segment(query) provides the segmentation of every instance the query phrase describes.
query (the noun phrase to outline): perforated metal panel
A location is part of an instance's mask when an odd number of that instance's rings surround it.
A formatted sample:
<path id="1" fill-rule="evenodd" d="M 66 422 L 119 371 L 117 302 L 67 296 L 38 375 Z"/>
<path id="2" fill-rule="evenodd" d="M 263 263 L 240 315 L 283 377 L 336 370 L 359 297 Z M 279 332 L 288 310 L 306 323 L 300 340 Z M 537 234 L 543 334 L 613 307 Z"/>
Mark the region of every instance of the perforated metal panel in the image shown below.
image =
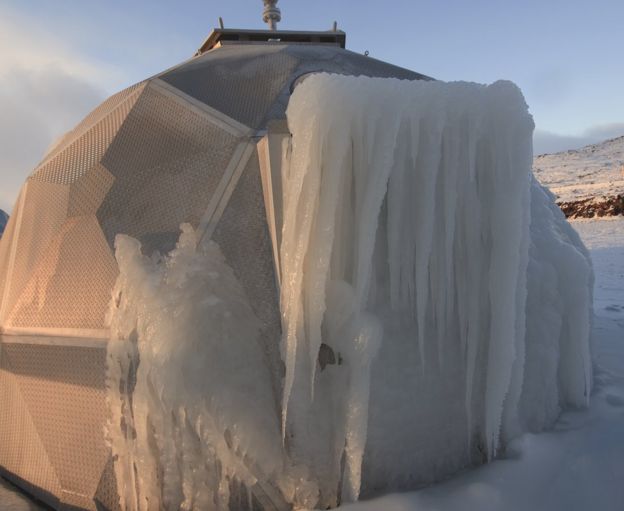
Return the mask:
<path id="1" fill-rule="evenodd" d="M 184 66 L 161 76 L 164 81 L 233 118 L 251 127 L 258 128 L 266 114 L 298 64 L 298 60 L 284 51 L 286 47 L 266 45 L 260 46 L 226 46 L 207 53 Z"/>
<path id="2" fill-rule="evenodd" d="M 70 193 L 68 209 L 68 217 L 95 214 L 112 186 L 115 178 L 102 164 L 98 163 L 92 167 L 82 176 L 70 185 Z"/>
<path id="3" fill-rule="evenodd" d="M 205 114 L 192 109 L 180 98 L 172 98 L 142 84 L 91 116 L 91 125 L 85 121 L 84 134 L 35 172 L 24 191 L 26 195 L 19 215 L 18 236 L 10 235 L 14 245 L 3 244 L 5 253 L 15 252 L 15 257 L 5 256 L 1 262 L 3 275 L 11 271 L 10 286 L 3 301 L 3 325 L 5 329 L 105 329 L 104 318 L 117 272 L 112 250 L 115 235 L 119 232 L 135 236 L 143 242 L 146 251 L 171 249 L 176 241 L 180 223 L 187 222 L 197 225 L 234 151 L 238 138 L 222 129 Z"/>
<path id="4" fill-rule="evenodd" d="M 286 47 L 286 52 L 299 60 L 298 72 L 318 71 L 348 75 L 388 78 L 396 78 L 410 80 L 431 80 L 427 76 L 381 61 L 369 56 L 331 46 L 315 46 L 291 45 Z"/>
<path id="5" fill-rule="evenodd" d="M 271 240 L 267 223 L 257 154 L 254 154 L 250 159 L 211 238 L 218 243 L 228 263 L 243 286 L 256 315 L 262 322 L 262 340 L 266 354 L 273 365 L 274 385 L 280 389 L 281 363 L 279 351 L 280 325 L 278 294 L 273 264 Z"/>
<path id="6" fill-rule="evenodd" d="M 65 185 L 35 181 L 28 181 L 22 190 L 22 201 L 16 213 L 16 223 L 13 238 L 8 238 L 13 245 L 8 253 L 7 268 L 7 281 L 5 285 L 2 302 L 0 306 L 0 324 L 2 324 L 14 306 L 27 283 L 38 262 L 45 252 L 47 246 L 57 234 L 65 221 L 69 196 L 69 187 Z"/>
<path id="7" fill-rule="evenodd" d="M 237 142 L 237 138 L 218 127 L 206 117 L 188 109 L 182 103 L 148 87 L 125 122 L 117 137 L 101 162 L 116 179 L 111 189 L 98 211 L 97 216 L 111 246 L 117 233 L 124 233 L 154 243 L 154 235 L 170 233 L 177 236 L 180 223 L 187 222 L 197 225 L 231 157 Z"/>
<path id="8" fill-rule="evenodd" d="M 33 172 L 30 178 L 47 181 L 67 184 L 79 177 L 100 159 L 145 86 L 144 82 L 128 88 L 112 96 L 95 109 L 75 128 L 66 134 L 62 139 L 46 156 Z"/>
<path id="9" fill-rule="evenodd" d="M 118 273 L 116 262 L 94 215 L 69 218 L 46 248 L 35 269 L 31 272 L 29 280 L 6 321 L 6 327 L 70 328 L 77 329 L 103 329 L 105 316 L 110 299 L 110 292 Z"/>
<path id="10" fill-rule="evenodd" d="M 56 471 L 52 465 L 17 380 L 13 373 L 10 361 L 5 354 L 4 346 L 1 346 L 0 361 L 0 417 L 0 462 L 5 471 L 12 475 L 16 475 L 33 486 L 29 490 L 38 489 L 37 496 L 42 497 L 51 504 L 55 505 L 53 495 L 59 495 L 61 490 L 60 482 Z"/>
<path id="11" fill-rule="evenodd" d="M 82 225 L 89 225 L 92 232 L 81 231 L 84 239 L 63 240 L 63 236 L 76 230 L 71 228 L 76 222 L 66 222 L 67 216 L 93 215 L 112 184 L 113 177 L 98 162 L 144 88 L 144 84 L 139 84 L 112 97 L 94 111 L 66 137 L 67 143 L 59 145 L 33 173 L 22 190 L 23 198 L 16 211 L 14 233 L 11 237 L 11 249 L 0 264 L 9 284 L 4 286 L 0 311 L 0 326 L 6 329 L 14 326 L 27 327 L 53 326 L 59 328 L 103 328 L 103 294 L 107 296 L 110 285 L 111 249 L 95 253 L 103 244 L 97 242 L 102 233 L 97 223 L 78 221 Z M 70 266 L 79 260 L 86 244 L 96 241 L 90 251 L 90 273 L 95 279 L 85 278 L 84 268 L 78 263 L 73 276 Z M 100 284 L 94 292 L 90 289 L 99 277 Z M 90 297 L 76 307 L 76 299 Z M 56 275 L 56 270 L 65 269 L 64 275 Z M 69 257 L 75 249 L 79 249 L 76 257 Z M 50 287 L 53 276 L 57 281 L 56 286 Z M 103 267 L 98 268 L 98 262 L 104 262 Z"/>
<path id="12" fill-rule="evenodd" d="M 121 511 L 120 501 L 117 489 L 117 482 L 114 470 L 114 461 L 111 455 L 108 460 L 101 475 L 94 498 L 95 504 L 99 511 Z"/>
<path id="13" fill-rule="evenodd" d="M 292 85 L 298 76 L 311 72 L 328 72 L 376 77 L 392 77 L 412 80 L 429 78 L 424 75 L 331 45 L 279 45 L 244 45 L 227 45 L 212 50 L 180 66 L 161 75 L 161 79 L 203 102 L 254 128 L 263 128 L 268 120 L 284 117 Z"/>
<path id="14" fill-rule="evenodd" d="M 71 346 L 51 346 L 31 344 L 2 343 L 0 378 L 0 400 L 3 412 L 0 416 L 0 462 L 4 468 L 37 486 L 42 494 L 54 495 L 63 503 L 86 509 L 96 509 L 93 499 L 102 473 L 110 455 L 103 439 L 103 426 L 106 414 L 104 377 L 106 350 Z"/>

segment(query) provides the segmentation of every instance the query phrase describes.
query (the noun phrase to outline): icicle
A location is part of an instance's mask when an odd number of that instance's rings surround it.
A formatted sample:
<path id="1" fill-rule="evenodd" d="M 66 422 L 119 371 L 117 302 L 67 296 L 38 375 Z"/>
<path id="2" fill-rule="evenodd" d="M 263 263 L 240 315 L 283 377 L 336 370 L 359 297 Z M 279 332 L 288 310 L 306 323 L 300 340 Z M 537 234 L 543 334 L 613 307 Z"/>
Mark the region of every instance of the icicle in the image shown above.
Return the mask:
<path id="1" fill-rule="evenodd" d="M 370 367 L 380 347 L 382 336 L 382 328 L 377 318 L 369 314 L 364 314 L 354 322 L 360 330 L 351 345 L 350 362 L 358 371 L 352 371 L 347 401 L 345 463 L 345 468 L 343 477 L 342 496 L 343 502 L 352 502 L 357 500 L 360 494 L 362 461 L 366 444 L 368 417 L 368 408 L 370 385 Z"/>
<path id="2" fill-rule="evenodd" d="M 329 282 L 344 282 L 354 292 L 353 318 L 365 314 L 379 323 L 381 333 L 385 327 L 374 306 L 387 300 L 391 309 L 414 321 L 421 374 L 438 378 L 427 353 L 437 353 L 437 368 L 448 368 L 458 352 L 465 366 L 465 385 L 461 390 L 467 417 L 468 446 L 472 441 L 474 392 L 478 392 L 485 411 L 482 433 L 487 456 L 492 456 L 497 449 L 505 398 L 512 384 L 516 396 L 521 365 L 514 365 L 516 350 L 521 350 L 520 308 L 523 295 L 515 290 L 525 269 L 527 217 L 520 214 L 528 201 L 521 184 L 526 182 L 530 169 L 525 146 L 515 150 L 513 137 L 530 140 L 532 122 L 515 87 L 503 83 L 487 87 L 470 84 L 447 84 L 315 75 L 298 86 L 286 112 L 293 140 L 291 165 L 283 185 L 285 210 L 281 252 L 283 284 L 281 296 L 286 374 L 284 385 L 282 426 L 286 434 L 289 400 L 303 402 L 302 391 L 314 392 L 318 352 L 323 341 L 343 354 L 350 381 L 370 375 L 370 364 L 349 360 L 350 344 L 322 328 L 332 310 L 326 296 Z M 300 404 L 290 426 L 294 432 L 293 451 L 307 452 L 303 446 L 297 447 L 297 437 L 310 442 L 309 417 Z M 347 460 L 352 460 L 345 476 L 345 499 L 357 495 L 358 458 L 348 446 Z M 378 231 L 385 233 L 386 270 L 373 265 L 379 240 Z M 485 380 L 475 381 L 480 358 L 487 358 Z M 346 430 L 366 431 L 353 425 L 346 400 L 344 407 Z M 389 286 L 377 281 L 379 271 L 388 272 Z M 307 352 L 306 365 L 297 355 L 299 349 Z M 388 297 L 377 295 L 386 288 Z M 385 201 L 385 215 L 379 216 Z M 361 452 L 361 439 L 355 452 Z"/>

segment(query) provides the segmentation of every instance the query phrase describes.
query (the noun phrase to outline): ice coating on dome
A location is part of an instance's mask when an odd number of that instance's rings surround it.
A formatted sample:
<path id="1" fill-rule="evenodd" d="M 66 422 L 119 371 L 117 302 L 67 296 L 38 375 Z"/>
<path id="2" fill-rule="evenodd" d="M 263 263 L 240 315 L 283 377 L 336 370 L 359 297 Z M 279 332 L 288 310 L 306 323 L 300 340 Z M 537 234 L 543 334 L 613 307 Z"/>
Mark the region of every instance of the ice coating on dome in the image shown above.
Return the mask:
<path id="1" fill-rule="evenodd" d="M 523 431 L 547 428 L 563 406 L 587 404 L 591 383 L 589 337 L 592 273 L 586 250 L 531 173 L 533 123 L 519 89 L 511 83 L 478 84 L 408 81 L 319 74 L 307 77 L 294 91 L 286 113 L 292 138 L 290 160 L 282 169 L 284 220 L 280 253 L 282 334 L 281 351 L 285 369 L 281 396 L 274 395 L 269 369 L 257 342 L 259 324 L 236 277 L 214 242 L 199 243 L 191 226 L 185 226 L 177 248 L 167 256 L 145 257 L 134 239 L 118 236 L 116 257 L 121 271 L 110 316 L 113 338 L 109 348 L 109 400 L 113 413 L 108 429 L 125 509 L 150 509 L 150 502 L 188 509 L 231 508 L 233 481 L 248 487 L 252 498 L 277 492 L 282 501 L 302 507 L 331 507 L 384 489 L 407 488 L 431 482 L 468 465 L 491 460 L 505 441 Z"/>

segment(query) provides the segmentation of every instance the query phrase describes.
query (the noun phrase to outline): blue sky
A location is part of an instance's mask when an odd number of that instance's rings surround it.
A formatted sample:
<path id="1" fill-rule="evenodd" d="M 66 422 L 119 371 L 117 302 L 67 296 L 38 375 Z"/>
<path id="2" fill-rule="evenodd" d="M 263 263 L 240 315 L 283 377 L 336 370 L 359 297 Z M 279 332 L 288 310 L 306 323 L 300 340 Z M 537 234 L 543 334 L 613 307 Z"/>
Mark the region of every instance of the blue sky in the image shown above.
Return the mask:
<path id="1" fill-rule="evenodd" d="M 443 80 L 464 80 L 488 83 L 502 78 L 514 81 L 521 87 L 536 121 L 536 152 L 555 151 L 624 134 L 624 91 L 623 40 L 624 0 L 564 1 L 420 0 L 384 2 L 368 0 L 280 0 L 284 29 L 328 29 L 334 20 L 347 32 L 347 47 Z M 0 208 L 10 208 L 20 183 L 49 144 L 109 94 L 190 57 L 222 15 L 227 27 L 261 28 L 262 0 L 185 1 L 129 0 L 0 0 L 0 114 L 0 172 Z"/>

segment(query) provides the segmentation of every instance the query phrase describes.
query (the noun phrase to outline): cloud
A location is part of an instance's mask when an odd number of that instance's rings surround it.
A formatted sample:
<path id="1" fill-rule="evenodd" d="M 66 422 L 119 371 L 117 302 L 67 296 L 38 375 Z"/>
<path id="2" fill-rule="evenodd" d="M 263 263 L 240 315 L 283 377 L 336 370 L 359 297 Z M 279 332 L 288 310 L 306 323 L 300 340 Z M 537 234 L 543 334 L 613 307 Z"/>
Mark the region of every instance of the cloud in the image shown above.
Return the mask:
<path id="1" fill-rule="evenodd" d="M 600 141 L 621 136 L 624 136 L 624 122 L 620 123 L 611 123 L 594 126 L 590 128 L 586 131 L 587 136 L 591 138 L 597 139 L 597 141 Z"/>
<path id="2" fill-rule="evenodd" d="M 624 123 L 610 123 L 592 126 L 586 130 L 580 135 L 576 136 L 572 135 L 562 135 L 538 129 L 535 130 L 533 139 L 534 153 L 535 155 L 558 152 L 573 149 L 577 149 L 581 147 L 624 135 Z"/>
<path id="3" fill-rule="evenodd" d="M 87 82 L 67 74 L 61 70 L 52 68 L 45 70 L 28 71 L 14 68 L 10 76 L 0 76 L 0 164 L 0 208 L 8 211 L 17 197 L 17 193 L 22 183 L 52 142 L 73 126 L 87 113 L 102 100 L 102 92 Z"/>
<path id="4" fill-rule="evenodd" d="M 49 146 L 65 132 L 70 129 L 107 95 L 100 85 L 107 70 L 91 64 L 86 58 L 62 44 L 58 37 L 38 27 L 34 38 L 31 22 L 6 9 L 0 9 L 0 208 L 10 212 L 23 182 Z"/>

